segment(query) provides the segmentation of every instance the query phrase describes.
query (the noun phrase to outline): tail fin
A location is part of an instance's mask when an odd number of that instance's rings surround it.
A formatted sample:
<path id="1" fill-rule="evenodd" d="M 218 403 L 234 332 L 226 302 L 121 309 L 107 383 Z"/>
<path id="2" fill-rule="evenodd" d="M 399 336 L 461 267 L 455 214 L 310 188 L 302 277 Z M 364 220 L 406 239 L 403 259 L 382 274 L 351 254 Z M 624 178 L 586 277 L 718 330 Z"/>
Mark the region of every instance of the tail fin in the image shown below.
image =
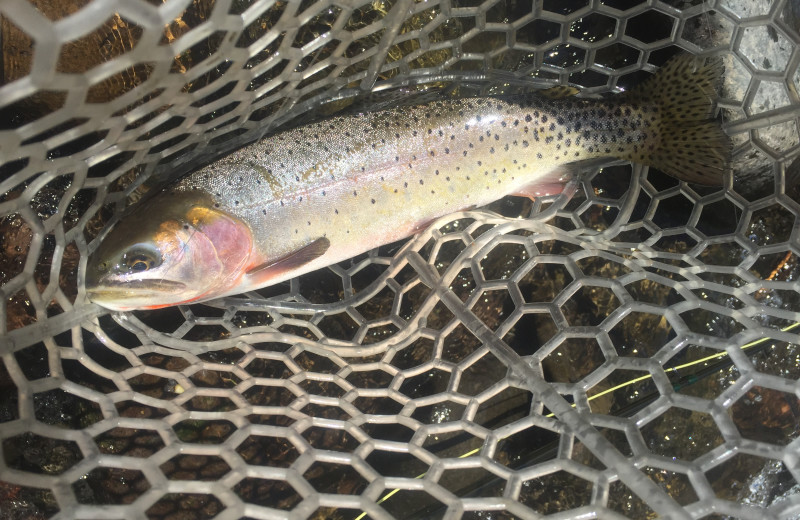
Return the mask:
<path id="1" fill-rule="evenodd" d="M 731 148 L 730 139 L 723 132 L 718 122 L 711 119 L 721 80 L 722 64 L 717 60 L 703 60 L 690 55 L 680 55 L 666 63 L 654 76 L 628 94 L 630 101 L 658 104 L 661 117 L 660 128 L 661 146 L 651 154 L 648 164 L 672 176 L 684 181 L 708 185 L 721 185 L 724 172 L 729 168 Z"/>

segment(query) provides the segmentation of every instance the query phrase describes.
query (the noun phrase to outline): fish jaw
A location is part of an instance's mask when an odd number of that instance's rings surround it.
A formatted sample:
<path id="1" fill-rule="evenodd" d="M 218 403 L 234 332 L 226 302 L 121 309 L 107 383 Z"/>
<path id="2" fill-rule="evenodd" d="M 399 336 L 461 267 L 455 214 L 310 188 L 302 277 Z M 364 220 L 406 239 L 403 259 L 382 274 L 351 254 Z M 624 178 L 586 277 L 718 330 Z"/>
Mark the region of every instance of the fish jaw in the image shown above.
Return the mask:
<path id="1" fill-rule="evenodd" d="M 163 299 L 165 293 L 171 290 L 175 292 L 185 290 L 185 285 L 178 282 L 161 282 L 155 281 L 143 289 L 137 289 L 135 283 L 130 281 L 121 281 L 117 282 L 107 281 L 100 285 L 94 285 L 87 289 L 87 295 L 91 301 L 110 310 L 119 311 L 127 311 L 141 309 L 157 308 L 152 305 L 154 299 Z M 179 302 L 161 305 L 163 307 L 179 304 Z"/>

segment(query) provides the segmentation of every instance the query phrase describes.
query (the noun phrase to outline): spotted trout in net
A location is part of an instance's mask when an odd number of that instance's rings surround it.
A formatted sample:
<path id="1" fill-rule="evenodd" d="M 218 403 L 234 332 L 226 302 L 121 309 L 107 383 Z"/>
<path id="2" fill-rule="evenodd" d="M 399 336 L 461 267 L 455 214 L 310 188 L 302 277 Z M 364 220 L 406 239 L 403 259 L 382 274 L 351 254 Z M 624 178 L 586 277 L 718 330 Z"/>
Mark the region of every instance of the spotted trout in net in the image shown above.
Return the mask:
<path id="1" fill-rule="evenodd" d="M 86 275 L 87 295 L 96 303 L 114 310 L 147 309 L 196 302 L 268 286 L 352 257 L 370 249 L 412 235 L 440 216 L 466 208 L 482 206 L 507 195 L 539 196 L 558 192 L 569 174 L 571 162 L 607 157 L 620 158 L 652 166 L 684 181 L 718 185 L 728 165 L 730 143 L 717 122 L 710 120 L 721 72 L 719 64 L 681 56 L 670 61 L 639 87 L 606 100 L 580 99 L 563 88 L 520 96 L 444 100 L 421 105 L 335 117 L 273 135 L 188 175 L 138 206 L 118 223 L 89 258 Z"/>

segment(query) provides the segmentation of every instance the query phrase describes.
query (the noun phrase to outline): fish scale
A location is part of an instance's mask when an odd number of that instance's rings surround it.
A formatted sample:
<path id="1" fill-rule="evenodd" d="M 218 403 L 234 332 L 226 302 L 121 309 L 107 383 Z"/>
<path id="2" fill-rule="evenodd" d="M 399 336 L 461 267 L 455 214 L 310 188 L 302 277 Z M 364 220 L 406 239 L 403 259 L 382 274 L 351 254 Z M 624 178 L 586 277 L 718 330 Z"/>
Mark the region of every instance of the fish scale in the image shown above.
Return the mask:
<path id="1" fill-rule="evenodd" d="M 687 56 L 667 63 L 658 74 L 630 93 L 597 101 L 565 96 L 569 89 L 510 97 L 443 100 L 421 105 L 335 117 L 283 132 L 246 147 L 185 177 L 146 203 L 118 225 L 92 257 L 87 274 L 87 288 L 96 302 L 114 308 L 154 307 L 194 301 L 260 288 L 349 258 L 367 250 L 414 234 L 437 217 L 466 208 L 482 206 L 512 193 L 531 197 L 558 192 L 577 162 L 604 157 L 627 159 L 655 166 L 676 177 L 707 184 L 719 183 L 728 161 L 729 143 L 716 122 L 710 121 L 720 70 L 718 63 L 698 65 Z M 139 283 L 135 291 L 125 281 L 152 279 L 152 287 Z"/>
<path id="2" fill-rule="evenodd" d="M 257 242 L 270 240 L 284 244 L 276 253 L 285 254 L 323 235 L 334 243 L 349 242 L 337 259 L 348 258 L 354 239 L 362 249 L 376 246 L 388 229 L 393 229 L 391 240 L 402 238 L 439 216 L 468 207 L 485 205 L 509 193 L 534 191 L 548 173 L 553 178 L 543 184 L 555 184 L 563 173 L 552 174 L 563 163 L 608 156 L 614 152 L 632 154 L 656 143 L 647 136 L 658 108 L 645 105 L 634 111 L 614 104 L 575 99 L 549 100 L 533 95 L 500 99 L 443 101 L 430 105 L 340 117 L 285 132 L 276 139 L 265 140 L 238 151 L 225 159 L 180 181 L 174 189 L 181 191 L 204 191 L 212 193 L 220 208 L 250 223 Z M 286 229 L 277 230 L 269 224 L 280 218 Z"/>

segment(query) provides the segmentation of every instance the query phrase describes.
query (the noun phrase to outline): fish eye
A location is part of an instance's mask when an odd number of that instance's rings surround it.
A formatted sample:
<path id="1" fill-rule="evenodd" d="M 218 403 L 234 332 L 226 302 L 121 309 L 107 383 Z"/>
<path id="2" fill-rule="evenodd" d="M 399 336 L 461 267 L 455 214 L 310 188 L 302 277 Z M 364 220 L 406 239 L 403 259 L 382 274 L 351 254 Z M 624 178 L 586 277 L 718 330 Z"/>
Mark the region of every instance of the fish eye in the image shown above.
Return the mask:
<path id="1" fill-rule="evenodd" d="M 161 263 L 161 258 L 159 253 L 155 249 L 148 247 L 137 246 L 124 254 L 123 261 L 129 270 L 133 272 L 143 272 L 157 266 Z"/>
<path id="2" fill-rule="evenodd" d="M 131 270 L 135 272 L 139 272 L 147 270 L 152 266 L 152 260 L 150 257 L 143 255 L 136 255 L 128 260 L 128 264 Z"/>

